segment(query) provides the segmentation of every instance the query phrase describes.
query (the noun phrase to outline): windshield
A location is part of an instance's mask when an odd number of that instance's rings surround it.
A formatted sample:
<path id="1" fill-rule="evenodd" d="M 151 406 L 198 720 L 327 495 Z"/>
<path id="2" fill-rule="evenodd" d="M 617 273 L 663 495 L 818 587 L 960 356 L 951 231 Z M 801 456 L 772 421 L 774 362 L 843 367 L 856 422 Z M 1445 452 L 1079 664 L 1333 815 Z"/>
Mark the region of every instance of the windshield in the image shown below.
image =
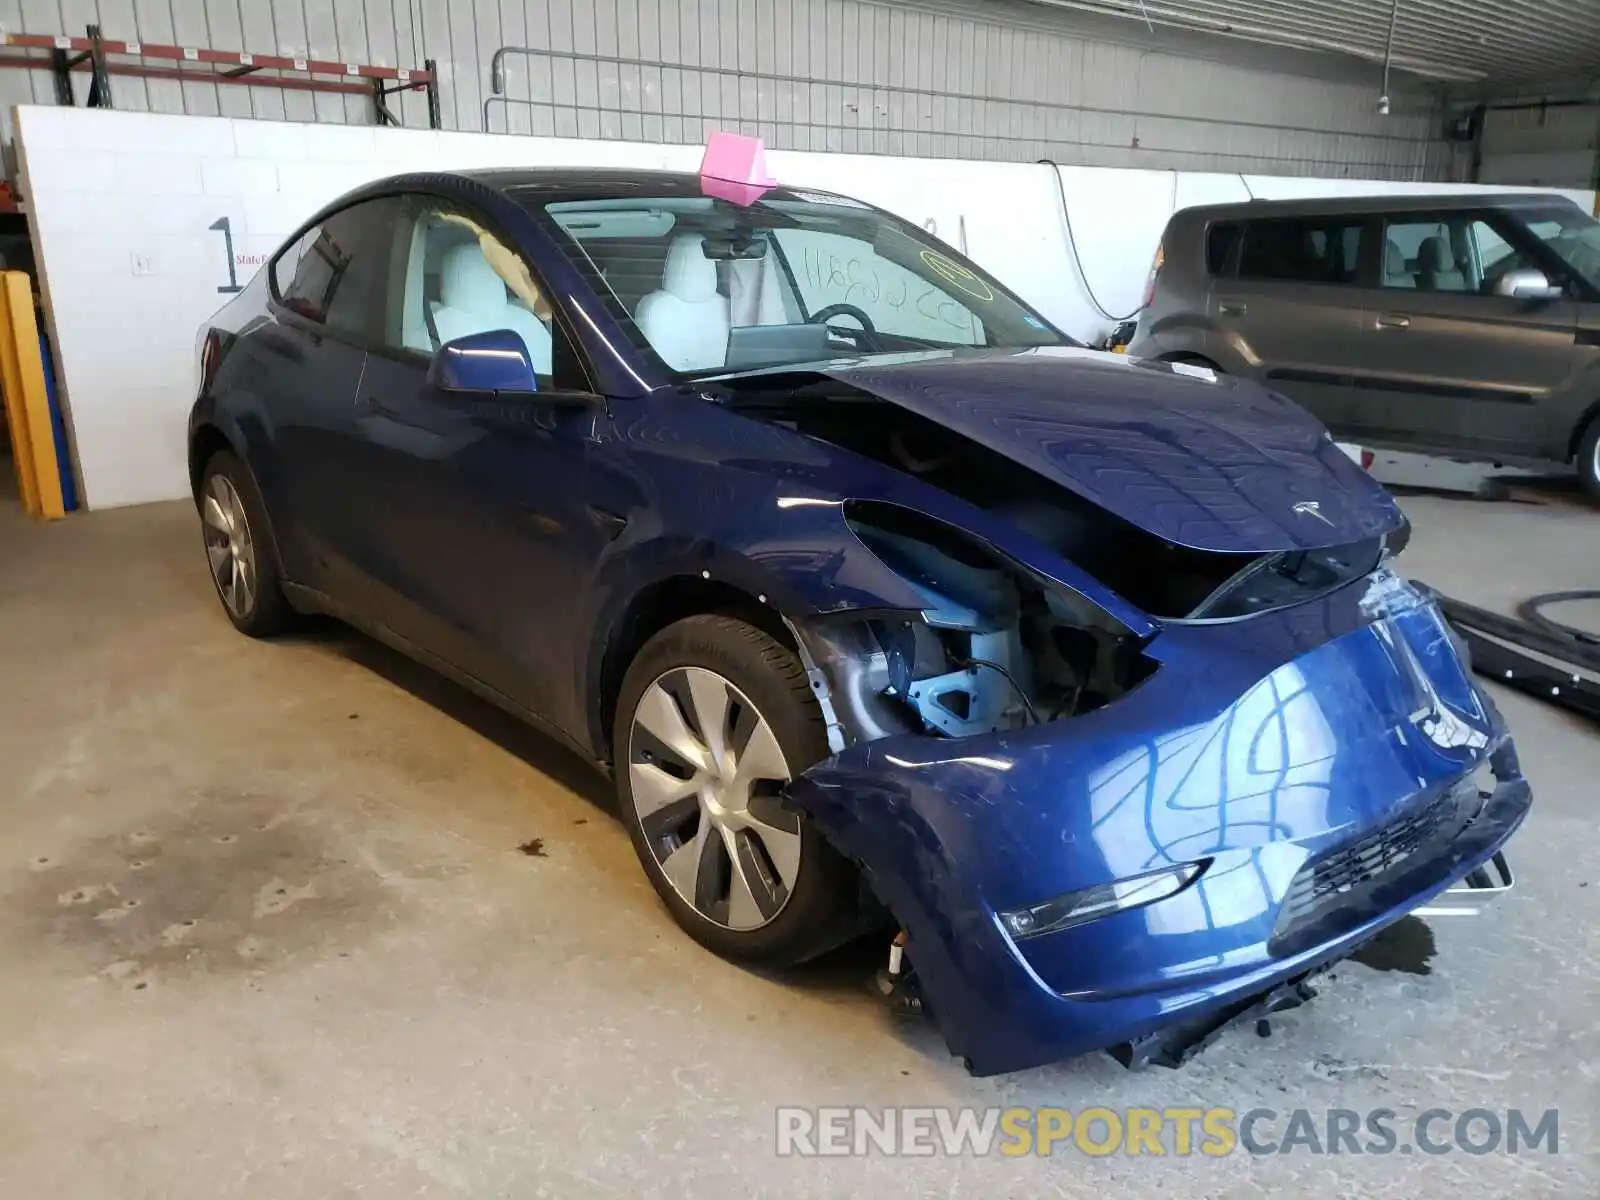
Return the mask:
<path id="1" fill-rule="evenodd" d="M 1574 205 L 1553 205 L 1548 209 L 1514 209 L 1516 217 L 1528 231 L 1562 259 L 1572 270 L 1596 288 L 1600 288 L 1600 224 Z"/>
<path id="2" fill-rule="evenodd" d="M 652 350 L 676 377 L 684 378 L 874 354 L 970 347 L 1026 347 L 1075 344 L 995 281 L 934 238 L 904 221 L 842 197 L 784 190 L 745 208 L 711 197 L 636 197 L 527 204 L 544 216 L 568 255 L 638 346 Z"/>

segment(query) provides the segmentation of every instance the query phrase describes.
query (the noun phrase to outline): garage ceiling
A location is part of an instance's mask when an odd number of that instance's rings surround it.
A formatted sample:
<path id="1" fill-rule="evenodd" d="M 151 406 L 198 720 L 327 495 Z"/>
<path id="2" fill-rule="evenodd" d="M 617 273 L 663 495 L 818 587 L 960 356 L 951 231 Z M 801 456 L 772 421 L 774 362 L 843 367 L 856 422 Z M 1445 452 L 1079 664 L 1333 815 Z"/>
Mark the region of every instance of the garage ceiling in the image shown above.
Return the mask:
<path id="1" fill-rule="evenodd" d="M 1233 36 L 1257 42 L 1344 54 L 1383 63 L 1393 20 L 1393 66 L 1434 81 L 1492 87 L 1539 87 L 1600 75 L 1600 4 L 1593 0 L 1035 0 L 1053 6 L 1119 16 L 1170 27 Z"/>

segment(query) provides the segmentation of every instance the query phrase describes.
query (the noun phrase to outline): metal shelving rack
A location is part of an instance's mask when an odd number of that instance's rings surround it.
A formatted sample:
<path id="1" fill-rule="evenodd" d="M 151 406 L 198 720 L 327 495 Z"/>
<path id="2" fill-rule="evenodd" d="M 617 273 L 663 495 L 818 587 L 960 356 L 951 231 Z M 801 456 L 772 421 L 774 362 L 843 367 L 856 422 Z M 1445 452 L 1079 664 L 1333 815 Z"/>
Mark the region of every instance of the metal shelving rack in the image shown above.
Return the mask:
<path id="1" fill-rule="evenodd" d="M 72 81 L 73 71 L 88 72 L 90 81 L 85 106 L 113 108 L 110 78 L 117 75 L 190 82 L 370 96 L 378 124 L 398 126 L 402 123 L 387 103 L 388 96 L 407 91 L 425 92 L 430 128 L 442 127 L 436 61 L 427 58 L 421 70 L 296 57 L 106 39 L 97 25 L 88 25 L 85 37 L 12 33 L 0 34 L 0 46 L 18 48 L 21 54 L 0 52 L 0 68 L 50 70 L 54 78 L 57 102 L 70 106 L 77 104 Z M 183 64 L 172 66 L 150 64 L 151 59 Z"/>

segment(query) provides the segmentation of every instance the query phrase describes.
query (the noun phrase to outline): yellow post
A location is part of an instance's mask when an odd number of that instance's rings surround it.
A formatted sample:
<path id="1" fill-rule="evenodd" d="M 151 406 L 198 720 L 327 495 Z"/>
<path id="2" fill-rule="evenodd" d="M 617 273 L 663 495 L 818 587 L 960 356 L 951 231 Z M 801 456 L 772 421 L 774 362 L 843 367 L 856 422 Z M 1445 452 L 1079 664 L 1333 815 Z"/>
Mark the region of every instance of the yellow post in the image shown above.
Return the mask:
<path id="1" fill-rule="evenodd" d="M 36 518 L 53 519 L 65 516 L 64 503 L 30 279 L 24 271 L 0 271 L 0 380 L 24 509 Z"/>

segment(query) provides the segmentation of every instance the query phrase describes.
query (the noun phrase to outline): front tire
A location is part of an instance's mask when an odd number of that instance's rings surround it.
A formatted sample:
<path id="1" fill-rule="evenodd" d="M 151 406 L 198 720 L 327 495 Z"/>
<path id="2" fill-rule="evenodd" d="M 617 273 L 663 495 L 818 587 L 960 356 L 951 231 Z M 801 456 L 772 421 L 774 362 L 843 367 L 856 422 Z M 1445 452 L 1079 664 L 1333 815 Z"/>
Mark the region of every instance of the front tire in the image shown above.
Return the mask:
<path id="1" fill-rule="evenodd" d="M 289 629 L 296 617 L 282 590 L 272 531 L 260 493 L 244 464 L 230 451 L 218 451 L 206 462 L 197 499 L 208 563 L 217 594 L 229 619 L 236 629 L 251 637 L 268 637 Z"/>
<path id="2" fill-rule="evenodd" d="M 650 639 L 631 664 L 623 683 L 612 731 L 621 815 L 647 877 L 679 925 L 702 945 L 729 959 L 776 967 L 795 965 L 837 946 L 857 930 L 854 915 L 858 890 L 854 872 L 811 825 L 780 805 L 779 795 L 786 781 L 829 755 L 825 725 L 796 654 L 764 632 L 729 616 L 700 615 L 677 622 Z"/>

